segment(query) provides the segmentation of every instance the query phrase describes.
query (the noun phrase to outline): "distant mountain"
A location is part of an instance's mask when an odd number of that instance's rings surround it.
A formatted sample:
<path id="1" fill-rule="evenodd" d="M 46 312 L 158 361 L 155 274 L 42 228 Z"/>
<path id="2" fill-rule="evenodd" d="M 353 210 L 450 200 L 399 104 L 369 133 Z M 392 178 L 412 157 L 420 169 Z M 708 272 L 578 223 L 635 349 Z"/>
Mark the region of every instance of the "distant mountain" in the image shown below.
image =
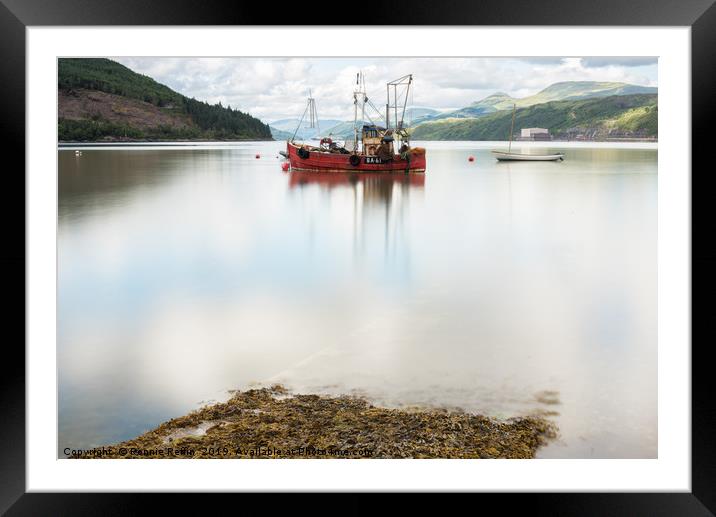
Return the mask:
<path id="1" fill-rule="evenodd" d="M 309 140 L 318 136 L 329 136 L 335 140 L 339 140 L 352 139 L 354 135 L 354 121 L 324 120 L 319 120 L 320 135 L 317 128 L 301 127 L 296 133 L 295 140 Z M 271 124 L 270 126 L 273 137 L 277 140 L 284 140 L 293 136 L 299 121 L 298 119 L 282 119 Z M 359 128 L 364 124 L 371 124 L 371 121 L 362 121 L 358 120 L 357 124 Z M 426 113 L 428 113 L 428 109 L 424 108 Z M 281 128 L 289 128 L 287 131 Z M 438 110 L 429 110 L 436 112 Z"/>
<path id="2" fill-rule="evenodd" d="M 412 120 L 412 126 L 415 127 L 422 120 L 430 120 L 435 115 L 441 113 L 437 110 L 432 108 L 420 107 L 406 108 L 405 118 L 406 124 Z M 329 134 L 336 139 L 340 139 L 353 138 L 354 132 L 354 120 L 341 122 L 322 132 L 327 135 Z M 365 124 L 371 124 L 374 122 L 358 120 L 357 124 L 359 128 Z M 375 120 L 375 124 L 384 124 L 384 120 Z"/>
<path id="3" fill-rule="evenodd" d="M 318 119 L 318 127 L 314 128 L 310 128 L 307 120 L 302 121 L 298 118 L 288 118 L 275 121 L 269 124 L 272 128 L 284 132 L 289 133 L 289 138 L 296 133 L 296 139 L 301 140 L 307 140 L 317 136 L 320 128 L 320 134 L 327 134 L 326 129 L 341 123 L 341 120 L 329 119 Z M 301 121 L 301 127 L 296 130 Z"/>
<path id="4" fill-rule="evenodd" d="M 292 138 L 293 134 L 292 132 L 284 131 L 278 129 L 271 125 L 269 126 L 273 139 L 279 141 L 288 140 Z"/>
<path id="5" fill-rule="evenodd" d="M 649 87 L 616 82 L 570 81 L 555 83 L 544 89 L 535 95 L 517 100 L 517 107 L 524 107 L 557 100 L 574 100 L 598 97 L 605 97 L 617 95 L 648 94 L 657 94 L 657 87 Z M 509 100 L 507 105 L 501 105 L 503 109 L 509 109 Z"/>
<path id="6" fill-rule="evenodd" d="M 474 118 L 497 111 L 495 107 L 484 102 L 490 100 L 490 96 L 487 99 L 474 103 L 467 107 L 457 110 L 449 112 L 441 113 L 435 116 L 428 118 L 424 118 L 421 122 L 429 120 L 457 119 L 470 118 Z"/>
<path id="7" fill-rule="evenodd" d="M 519 110 L 525 124 L 529 121 L 536 121 L 520 127 L 545 127 L 555 131 L 562 131 L 565 124 L 578 128 L 591 128 L 594 134 L 604 134 L 609 131 L 622 131 L 647 136 L 656 136 L 656 88 L 616 82 L 571 81 L 555 83 L 534 95 L 519 99 L 502 92 L 498 92 L 458 110 L 444 112 L 428 107 L 414 107 L 406 109 L 406 121 L 412 120 L 414 139 L 489 139 L 506 139 L 509 131 L 500 125 L 505 115 L 510 119 L 512 107 L 527 108 L 551 104 L 546 110 L 537 110 L 526 112 Z M 336 140 L 352 139 L 354 132 L 354 121 L 319 120 L 321 136 L 331 135 Z M 292 136 L 300 119 L 292 118 L 275 121 L 270 126 L 275 139 L 286 139 L 285 132 Z M 308 140 L 319 134 L 316 128 L 308 128 L 305 120 L 295 137 L 300 140 Z M 635 96 L 629 100 L 563 105 L 553 104 L 562 101 L 581 101 Z M 631 106 L 622 109 L 614 107 L 622 104 Z M 485 118 L 484 124 L 474 122 Z"/>
<path id="8" fill-rule="evenodd" d="M 405 117 L 407 122 L 414 126 L 424 121 L 429 120 L 437 116 L 441 113 L 439 110 L 431 108 L 425 107 L 408 107 L 406 111 Z"/>
<path id="9" fill-rule="evenodd" d="M 354 134 L 354 120 L 345 121 L 328 119 L 319 119 L 320 136 L 330 136 L 335 139 L 344 140 L 347 138 L 352 138 Z M 286 139 L 285 134 L 290 138 L 295 132 L 300 119 L 294 118 L 288 118 L 275 121 L 270 124 L 272 134 L 275 140 L 279 140 Z M 421 120 L 426 120 L 440 113 L 438 110 L 427 107 L 407 107 L 405 115 L 406 122 L 412 119 L 414 125 Z M 309 128 L 304 120 L 301 127 L 296 133 L 296 140 L 309 140 L 314 137 L 318 136 L 318 128 Z M 372 122 L 359 120 L 357 124 L 359 128 L 364 124 L 371 124 Z M 384 124 L 383 119 L 375 123 Z"/>
<path id="10" fill-rule="evenodd" d="M 577 135 L 586 135 L 590 138 L 604 138 L 612 136 L 630 137 L 656 137 L 658 133 L 658 117 L 657 94 L 635 94 L 604 97 L 599 96 L 585 99 L 547 102 L 516 109 L 514 123 L 515 133 L 519 134 L 521 128 L 538 127 L 549 129 L 552 134 L 558 137 L 573 137 Z M 411 139 L 418 140 L 508 140 L 512 120 L 512 110 L 501 110 L 475 118 L 438 120 L 421 124 L 414 129 Z"/>
<path id="11" fill-rule="evenodd" d="M 269 127 L 258 119 L 238 110 L 218 104 L 213 105 L 187 97 L 148 77 L 134 72 L 128 68 L 112 60 L 99 58 L 60 58 L 58 62 L 58 136 L 60 141 L 135 140 L 243 140 L 272 139 Z"/>
<path id="12" fill-rule="evenodd" d="M 407 107 L 406 110 L 406 118 L 414 119 L 427 116 L 439 114 L 440 111 L 432 108 L 426 107 Z"/>
<path id="13" fill-rule="evenodd" d="M 474 118 L 497 111 L 505 104 L 511 104 L 514 99 L 506 93 L 499 92 L 489 96 L 466 107 L 454 111 L 441 113 L 433 118 L 433 120 L 443 119 L 464 118 Z"/>
<path id="14" fill-rule="evenodd" d="M 534 95 L 518 99 L 505 93 L 499 92 L 491 95 L 466 107 L 461 109 L 424 118 L 420 122 L 434 120 L 476 118 L 496 111 L 512 109 L 513 105 L 520 107 L 527 107 L 548 102 L 562 100 L 574 100 L 617 95 L 646 94 L 657 94 L 657 87 L 648 87 L 618 82 L 568 81 L 553 84 Z"/>
<path id="15" fill-rule="evenodd" d="M 344 140 L 347 139 L 352 139 L 354 135 L 354 128 L 355 124 L 354 121 L 344 121 L 329 128 L 323 133 L 326 135 L 330 135 L 334 139 Z M 358 120 L 357 126 L 359 129 L 365 124 L 371 124 L 371 122 Z"/>

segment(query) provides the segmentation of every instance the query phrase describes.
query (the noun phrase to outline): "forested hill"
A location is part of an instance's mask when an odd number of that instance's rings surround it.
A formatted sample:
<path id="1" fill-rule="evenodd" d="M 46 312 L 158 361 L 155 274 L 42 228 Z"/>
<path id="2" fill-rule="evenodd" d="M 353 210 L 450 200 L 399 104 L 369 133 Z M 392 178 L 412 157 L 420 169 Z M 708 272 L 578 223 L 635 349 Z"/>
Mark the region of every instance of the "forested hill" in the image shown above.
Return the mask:
<path id="1" fill-rule="evenodd" d="M 58 132 L 60 141 L 137 140 L 268 140 L 272 138 L 270 128 L 258 119 L 229 106 L 213 105 L 182 95 L 146 76 L 139 74 L 112 60 L 99 58 L 58 59 Z"/>
<path id="2" fill-rule="evenodd" d="M 588 139 L 621 138 L 655 138 L 658 134 L 658 117 L 657 94 L 634 94 L 584 99 L 547 102 L 517 109 L 515 113 L 514 127 L 515 135 L 519 135 L 520 128 L 546 127 L 556 139 L 569 139 L 581 137 Z M 464 119 L 449 119 L 423 123 L 416 127 L 412 135 L 414 140 L 507 140 L 512 126 L 512 110 L 502 110 L 476 118 Z"/>

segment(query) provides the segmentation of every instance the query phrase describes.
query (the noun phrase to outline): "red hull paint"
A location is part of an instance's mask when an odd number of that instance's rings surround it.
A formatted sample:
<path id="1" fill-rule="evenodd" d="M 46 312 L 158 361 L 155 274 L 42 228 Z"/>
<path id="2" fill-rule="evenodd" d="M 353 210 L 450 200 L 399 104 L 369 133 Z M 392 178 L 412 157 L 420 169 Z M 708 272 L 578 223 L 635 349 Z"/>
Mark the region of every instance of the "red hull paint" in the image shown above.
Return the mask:
<path id="1" fill-rule="evenodd" d="M 347 154 L 326 153 L 311 151 L 307 159 L 302 159 L 297 153 L 300 146 L 287 142 L 287 149 L 291 170 L 308 171 L 335 172 L 353 171 L 358 172 L 405 172 L 408 165 L 407 161 L 396 155 L 393 161 L 386 163 L 373 164 L 365 163 L 361 156 L 361 163 L 357 166 L 351 165 L 349 159 L 351 155 Z M 425 153 L 411 156 L 409 173 L 425 173 Z"/>

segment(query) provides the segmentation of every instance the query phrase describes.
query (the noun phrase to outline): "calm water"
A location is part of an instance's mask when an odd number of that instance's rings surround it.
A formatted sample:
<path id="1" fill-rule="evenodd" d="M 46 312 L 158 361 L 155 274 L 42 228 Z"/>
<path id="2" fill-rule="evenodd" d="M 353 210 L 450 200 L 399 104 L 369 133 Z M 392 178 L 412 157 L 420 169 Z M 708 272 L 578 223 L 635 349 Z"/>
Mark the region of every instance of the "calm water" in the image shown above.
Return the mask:
<path id="1" fill-rule="evenodd" d="M 539 457 L 657 457 L 657 152 L 654 146 L 558 144 L 549 148 L 566 152 L 564 163 L 496 163 L 486 143 L 429 143 L 425 178 L 321 176 L 281 172 L 277 152 L 286 144 L 271 142 L 223 146 L 116 148 L 59 151 L 58 304 L 59 451 L 126 440 L 209 401 L 225 400 L 228 390 L 279 382 L 299 392 L 360 393 L 381 404 L 455 407 L 501 417 L 551 410 L 562 437 L 539 452 Z"/>

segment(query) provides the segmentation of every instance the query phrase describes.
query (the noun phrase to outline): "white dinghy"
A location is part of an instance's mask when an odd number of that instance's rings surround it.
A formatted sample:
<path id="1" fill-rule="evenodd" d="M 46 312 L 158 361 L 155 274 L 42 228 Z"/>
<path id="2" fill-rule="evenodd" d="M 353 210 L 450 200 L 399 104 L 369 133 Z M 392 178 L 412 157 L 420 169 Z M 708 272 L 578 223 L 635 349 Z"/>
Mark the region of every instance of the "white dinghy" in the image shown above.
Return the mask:
<path id="1" fill-rule="evenodd" d="M 564 155 L 562 153 L 548 154 L 527 154 L 493 150 L 492 152 L 498 161 L 560 161 L 564 159 Z"/>

